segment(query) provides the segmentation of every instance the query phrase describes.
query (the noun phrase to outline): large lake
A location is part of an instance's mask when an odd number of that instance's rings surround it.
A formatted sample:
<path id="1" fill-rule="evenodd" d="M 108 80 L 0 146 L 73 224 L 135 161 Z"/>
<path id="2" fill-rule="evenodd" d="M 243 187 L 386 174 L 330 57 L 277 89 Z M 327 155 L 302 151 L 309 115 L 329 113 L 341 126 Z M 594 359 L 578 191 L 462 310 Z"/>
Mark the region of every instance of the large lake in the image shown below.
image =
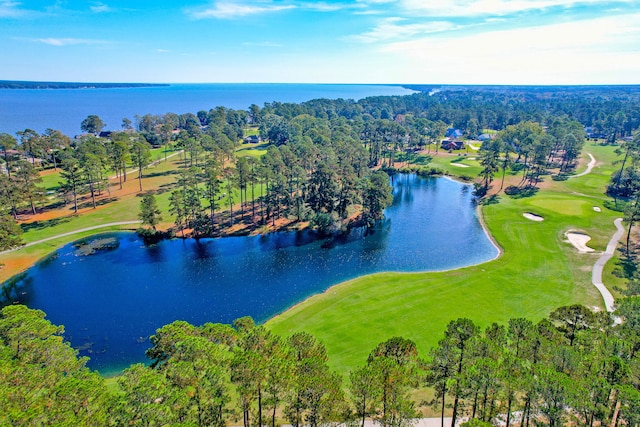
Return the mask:
<path id="1" fill-rule="evenodd" d="M 106 374 L 122 369 L 131 363 L 145 361 L 144 352 L 149 346 L 148 338 L 159 327 L 178 319 L 197 324 L 208 322 L 228 323 L 241 316 L 250 315 L 258 321 L 263 321 L 312 295 L 342 281 L 375 272 L 444 270 L 484 262 L 497 256 L 498 251 L 488 238 L 478 220 L 471 186 L 444 178 L 423 179 L 412 175 L 398 175 L 393 178 L 394 204 L 385 211 L 386 220 L 366 236 L 363 230 L 355 230 L 348 236 L 337 239 L 318 239 L 312 232 L 278 233 L 261 236 L 190 240 L 169 240 L 148 248 L 132 233 L 114 233 L 120 247 L 83 257 L 71 243 L 28 271 L 26 276 L 12 292 L 12 298 L 31 307 L 44 310 L 53 323 L 65 325 L 67 339 L 91 359 L 89 366 Z"/>
<path id="2" fill-rule="evenodd" d="M 97 115 L 107 124 L 107 129 L 120 130 L 123 117 L 134 121 L 134 115 L 175 113 L 180 114 L 212 109 L 218 106 L 247 110 L 252 103 L 262 107 L 265 102 L 301 102 L 319 98 L 335 99 L 339 98 L 356 100 L 370 96 L 411 94 L 415 92 L 393 85 L 315 84 L 172 84 L 168 86 L 133 88 L 77 89 L 0 89 L 0 132 L 14 133 L 30 128 L 42 133 L 46 128 L 57 129 L 70 136 L 80 133 L 80 123 L 89 115 Z"/>

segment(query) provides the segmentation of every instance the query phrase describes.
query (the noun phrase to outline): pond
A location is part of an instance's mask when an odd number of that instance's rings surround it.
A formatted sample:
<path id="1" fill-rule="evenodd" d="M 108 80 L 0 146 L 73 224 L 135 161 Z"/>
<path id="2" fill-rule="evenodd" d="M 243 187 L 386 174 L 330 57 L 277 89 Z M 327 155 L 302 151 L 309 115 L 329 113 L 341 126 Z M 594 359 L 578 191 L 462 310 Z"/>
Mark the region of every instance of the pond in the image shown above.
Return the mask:
<path id="1" fill-rule="evenodd" d="M 149 346 L 149 337 L 158 328 L 175 320 L 185 320 L 194 324 L 209 322 L 231 323 L 236 318 L 249 315 L 260 322 L 333 285 L 359 276 L 382 271 L 423 271 L 452 269 L 493 259 L 498 253 L 478 221 L 472 187 L 446 178 L 421 178 L 414 175 L 396 175 L 393 180 L 394 203 L 385 211 L 386 219 L 369 234 L 358 228 L 339 238 L 321 239 L 311 231 L 274 233 L 269 235 L 193 240 L 173 239 L 148 247 L 133 233 L 111 233 L 117 242 L 116 247 L 97 251 L 88 256 L 71 243 L 31 268 L 11 289 L 10 299 L 44 311 L 53 323 L 65 325 L 65 336 L 83 355 L 91 358 L 88 366 L 105 374 L 117 372 L 133 363 L 146 361 L 144 353 Z"/>

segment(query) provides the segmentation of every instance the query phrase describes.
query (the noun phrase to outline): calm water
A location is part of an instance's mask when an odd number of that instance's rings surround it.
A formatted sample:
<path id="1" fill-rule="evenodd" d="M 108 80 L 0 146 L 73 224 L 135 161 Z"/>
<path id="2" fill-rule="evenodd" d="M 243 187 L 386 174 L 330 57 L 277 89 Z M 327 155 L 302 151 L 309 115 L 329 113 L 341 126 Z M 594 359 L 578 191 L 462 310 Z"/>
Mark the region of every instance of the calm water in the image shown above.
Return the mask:
<path id="1" fill-rule="evenodd" d="M 300 84 L 173 84 L 169 86 L 140 88 L 86 89 L 0 89 L 0 132 L 14 133 L 29 128 L 42 132 L 47 128 L 58 129 L 71 137 L 80 133 L 80 123 L 89 115 L 98 115 L 106 124 L 108 129 L 119 130 L 124 117 L 134 120 L 134 115 L 175 113 L 180 114 L 210 109 L 220 105 L 234 109 L 247 109 L 252 104 L 263 106 L 265 102 L 301 102 L 319 98 L 340 98 L 357 100 L 368 96 L 409 94 L 414 92 L 398 86 L 371 85 Z"/>
<path id="2" fill-rule="evenodd" d="M 424 179 L 411 175 L 400 175 L 393 178 L 394 202 L 386 211 L 387 220 L 371 234 L 364 236 L 362 230 L 354 230 L 350 236 L 335 240 L 318 240 L 311 232 L 279 233 L 263 236 L 192 240 L 171 240 L 146 248 L 134 233 L 118 233 L 119 248 L 79 257 L 73 245 L 67 245 L 51 257 L 29 270 L 26 277 L 13 292 L 18 301 L 45 311 L 52 323 L 65 325 L 67 337 L 80 353 L 91 357 L 90 366 L 104 373 L 120 369 L 134 362 L 145 361 L 144 352 L 148 345 L 148 337 L 159 327 L 178 319 L 197 324 L 208 322 L 230 322 L 239 317 L 249 315 L 261 322 L 308 297 L 342 281 L 374 272 L 440 270 L 474 264 L 494 258 L 498 251 L 487 238 L 477 219 L 471 187 L 445 178 Z"/>

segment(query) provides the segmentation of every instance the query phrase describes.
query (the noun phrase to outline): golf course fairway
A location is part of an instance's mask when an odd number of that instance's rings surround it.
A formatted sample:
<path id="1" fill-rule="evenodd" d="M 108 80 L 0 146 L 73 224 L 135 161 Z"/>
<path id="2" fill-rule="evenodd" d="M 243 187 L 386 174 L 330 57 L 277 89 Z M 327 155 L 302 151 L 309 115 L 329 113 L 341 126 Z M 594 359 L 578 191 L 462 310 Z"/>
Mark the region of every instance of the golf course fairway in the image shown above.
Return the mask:
<path id="1" fill-rule="evenodd" d="M 612 163 L 617 157 L 613 148 L 588 143 L 583 150 L 581 163 L 576 172 L 581 172 L 590 159 L 586 152 L 591 153 L 599 162 L 590 174 L 563 181 L 554 181 L 547 175 L 537 193 L 531 197 L 514 198 L 501 192 L 492 201 L 481 206 L 481 214 L 488 231 L 504 252 L 498 259 L 479 265 L 444 272 L 402 273 L 388 272 L 361 277 L 335 286 L 302 302 L 267 322 L 267 326 L 275 333 L 287 335 L 300 331 L 310 332 L 327 346 L 331 366 L 344 374 L 354 367 L 365 363 L 368 353 L 379 343 L 393 336 L 401 336 L 415 341 L 422 356 L 441 339 L 448 322 L 461 317 L 469 318 L 484 328 L 493 322 L 506 323 L 510 318 L 525 317 L 537 322 L 557 307 L 578 303 L 601 309 L 605 308 L 602 297 L 591 282 L 591 268 L 615 231 L 613 221 L 622 215 L 604 207 L 603 202 L 610 199 L 603 192 L 615 167 Z M 565 240 L 564 233 L 568 230 L 579 230 L 591 236 L 590 246 L 596 250 L 593 254 L 581 254 Z M 608 266 L 605 270 L 604 284 L 611 288 L 619 283 Z M 533 221 L 522 216 L 528 212 L 542 217 L 544 221 Z M 493 187 L 499 188 L 499 181 L 494 181 Z M 515 175 L 510 180 L 520 180 Z"/>

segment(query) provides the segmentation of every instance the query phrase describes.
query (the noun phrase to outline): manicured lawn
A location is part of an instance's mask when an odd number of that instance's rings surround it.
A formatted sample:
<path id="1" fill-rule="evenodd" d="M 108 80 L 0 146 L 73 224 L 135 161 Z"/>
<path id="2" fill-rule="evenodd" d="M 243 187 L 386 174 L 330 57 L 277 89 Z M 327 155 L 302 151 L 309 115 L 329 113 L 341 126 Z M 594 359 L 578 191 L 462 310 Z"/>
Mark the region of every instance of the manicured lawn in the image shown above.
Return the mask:
<path id="1" fill-rule="evenodd" d="M 537 321 L 559 306 L 577 303 L 603 308 L 602 298 L 590 281 L 591 268 L 598 255 L 580 254 L 565 240 L 564 233 L 571 229 L 584 231 L 593 237 L 588 245 L 602 251 L 615 229 L 612 220 L 620 215 L 605 208 L 599 213 L 592 208 L 604 199 L 603 186 L 614 167 L 609 162 L 615 158 L 611 147 L 586 147 L 599 161 L 599 155 L 609 163 L 595 169 L 594 174 L 559 182 L 546 178 L 550 184 L 532 197 L 513 198 L 500 193 L 497 203 L 485 205 L 482 209 L 487 227 L 504 251 L 499 259 L 481 265 L 445 272 L 400 274 L 396 273 L 382 273 L 359 278 L 331 288 L 323 294 L 315 296 L 266 323 L 273 331 L 284 335 L 304 330 L 318 337 L 327 346 L 332 366 L 343 373 L 364 363 L 369 352 L 380 342 L 393 336 L 400 335 L 414 340 L 423 356 L 441 338 L 447 322 L 460 317 L 468 317 L 484 327 L 493 322 L 505 323 L 509 318 L 524 317 Z M 543 222 L 535 222 L 522 217 L 525 211 L 545 217 Z M 438 157 L 433 163 L 439 166 L 447 161 Z M 576 188 L 585 194 L 573 194 Z M 610 276 L 605 276 L 604 281 L 608 285 Z"/>
<path id="2" fill-rule="evenodd" d="M 428 165 L 440 169 L 449 175 L 456 176 L 466 176 L 475 178 L 480 172 L 482 168 L 477 161 L 477 152 L 470 150 L 468 154 L 464 149 L 458 152 L 450 153 L 441 150 L 437 155 L 433 152 L 431 153 L 432 159 Z"/>
<path id="3" fill-rule="evenodd" d="M 513 317 L 527 317 L 537 321 L 559 306 L 578 302 L 592 306 L 603 306 L 600 295 L 590 282 L 591 268 L 598 255 L 579 254 L 565 240 L 564 233 L 570 229 L 583 231 L 592 236 L 589 246 L 602 251 L 614 231 L 613 220 L 621 214 L 607 209 L 602 204 L 608 198 L 602 193 L 612 172 L 618 167 L 610 164 L 617 158 L 612 147 L 589 145 L 583 151 L 592 153 L 600 163 L 590 175 L 562 181 L 554 181 L 546 177 L 541 189 L 534 197 L 514 198 L 501 193 L 495 198 L 498 202 L 481 207 L 490 232 L 505 251 L 499 259 L 481 265 L 445 272 L 419 273 L 384 273 L 367 276 L 341 284 L 311 298 L 268 322 L 268 326 L 284 336 L 303 329 L 315 335 L 327 345 L 331 365 L 343 373 L 364 362 L 371 349 L 380 342 L 397 334 L 415 340 L 423 356 L 441 337 L 447 322 L 459 317 L 469 317 L 482 326 L 495 322 L 504 322 Z M 112 200 L 94 210 L 86 206 L 80 215 L 73 215 L 70 206 L 25 225 L 24 241 L 28 242 L 98 224 L 138 219 L 139 199 L 137 176 L 133 173 L 122 191 L 112 185 Z M 180 166 L 179 155 L 144 172 L 143 188 L 154 191 L 166 225 L 174 220 L 168 212 L 168 200 Z M 0 256 L 0 263 L 6 264 L 0 271 L 0 282 L 5 280 L 62 245 L 94 231 L 55 240 Z M 453 175 L 475 176 L 481 170 L 471 151 L 467 156 L 445 153 L 434 156 L 430 166 L 439 167 Z M 605 270 L 604 284 L 622 286 L 623 281 L 612 276 L 613 264 L 609 263 Z M 541 223 L 523 218 L 523 212 L 532 212 L 546 218 Z M 240 153 L 260 157 L 262 149 L 253 146 Z M 576 174 L 582 171 L 589 159 L 585 154 Z M 520 175 L 507 174 L 507 179 L 519 181 Z M 499 187 L 499 173 L 493 185 Z M 594 212 L 593 206 L 601 207 L 601 212 Z M 233 200 L 240 202 L 237 190 Z M 466 164 L 467 168 L 458 167 L 455 163 Z"/>
<path id="4" fill-rule="evenodd" d="M 93 209 L 89 197 L 83 196 L 79 201 L 80 213 L 75 215 L 71 204 L 53 209 L 49 208 L 35 216 L 28 216 L 22 225 L 23 233 L 22 238 L 24 242 L 28 243 L 100 224 L 137 220 L 141 196 L 147 190 L 154 193 L 163 218 L 160 228 L 167 228 L 173 226 L 174 218 L 170 213 L 169 200 L 171 191 L 176 188 L 177 175 L 182 167 L 180 156 L 173 156 L 166 162 L 162 161 L 143 171 L 143 192 L 139 191 L 137 172 L 128 172 L 128 179 L 121 190 L 117 180 L 111 180 L 110 193 L 104 196 L 103 200 L 99 200 L 97 208 Z M 0 283 L 30 266 L 51 252 L 67 243 L 95 233 L 97 231 L 90 231 L 53 240 L 6 254 L 0 255 L 0 264 L 5 264 L 0 269 Z M 56 190 L 60 181 L 59 172 L 51 171 L 44 174 L 45 183 L 40 185 Z M 100 229 L 99 232 L 125 229 L 134 231 L 138 225 L 124 225 Z M 235 189 L 232 196 L 234 203 L 234 218 L 238 214 L 240 195 L 239 190 Z M 228 202 L 226 197 L 218 201 L 218 212 L 228 209 Z M 153 150 L 153 159 L 164 159 L 163 149 Z M 261 196 L 261 186 L 257 185 L 254 191 L 256 197 Z M 251 198 L 251 187 L 247 191 L 247 196 Z M 258 158 L 260 154 L 250 153 Z M 57 196 L 51 196 L 55 201 Z M 203 200 L 203 206 L 208 205 Z"/>
<path id="5" fill-rule="evenodd" d="M 38 186 L 44 188 L 47 193 L 51 196 L 51 192 L 57 192 L 60 184 L 59 184 L 62 179 L 60 176 L 60 168 L 58 168 L 57 171 L 53 170 L 49 170 L 42 174 L 41 173 L 42 181 Z"/>
<path id="6" fill-rule="evenodd" d="M 259 144 L 243 143 L 236 152 L 237 156 L 244 157 L 253 157 L 258 159 L 267 152 L 267 148 L 268 144 L 265 143 Z"/>

